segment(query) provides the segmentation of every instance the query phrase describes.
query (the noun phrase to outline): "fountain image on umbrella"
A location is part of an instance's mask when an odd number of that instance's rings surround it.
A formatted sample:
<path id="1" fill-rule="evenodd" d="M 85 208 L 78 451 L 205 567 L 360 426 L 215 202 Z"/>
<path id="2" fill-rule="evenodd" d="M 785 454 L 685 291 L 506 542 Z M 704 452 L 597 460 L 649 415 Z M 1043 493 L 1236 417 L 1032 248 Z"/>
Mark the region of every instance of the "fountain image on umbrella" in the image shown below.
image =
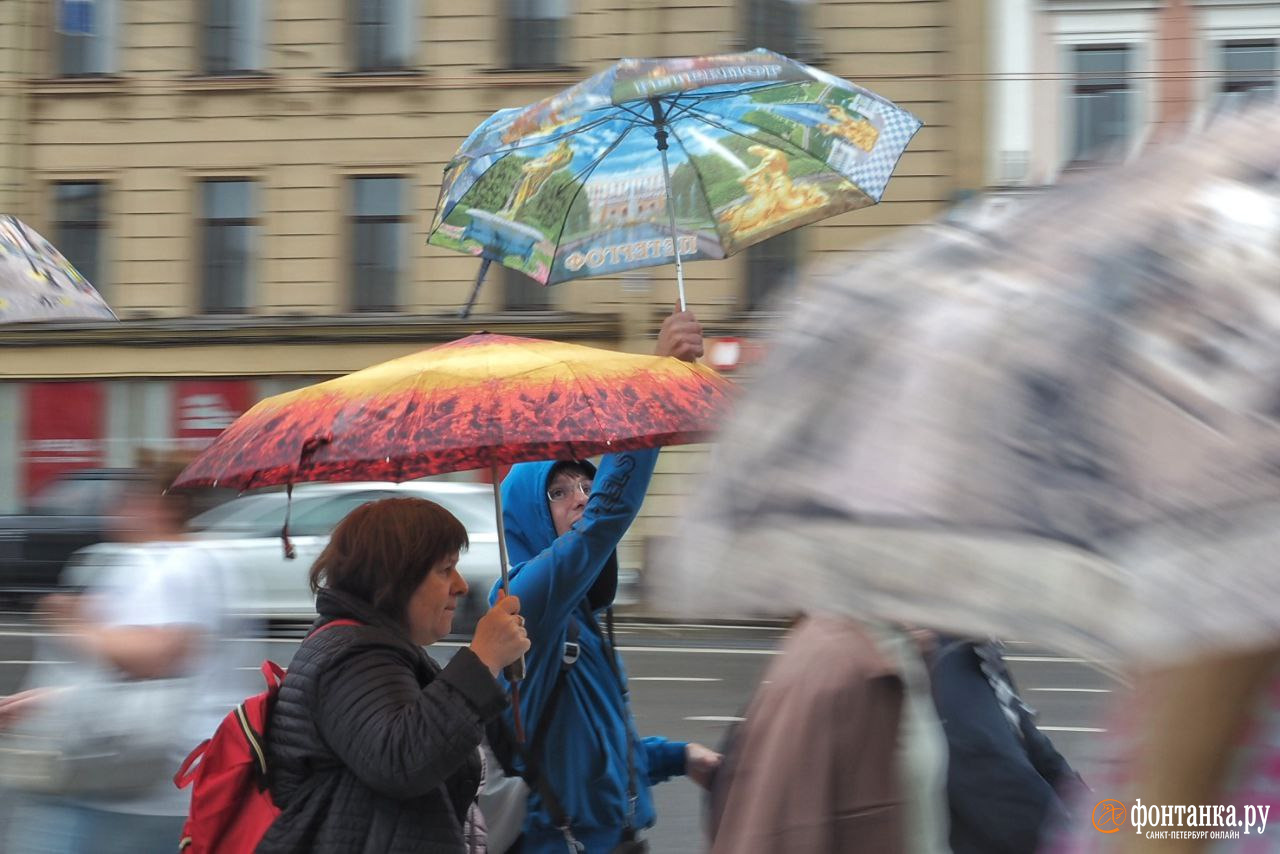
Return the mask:
<path id="1" fill-rule="evenodd" d="M 467 313 L 491 261 L 519 271 L 545 285 L 675 262 L 680 304 L 684 306 L 683 261 L 723 258 L 790 229 L 879 202 L 902 153 L 922 122 L 892 102 L 854 84 L 767 50 L 665 60 L 623 60 L 609 69 L 529 107 L 500 110 L 473 131 L 446 168 L 429 243 L 483 258 Z"/>
<path id="2" fill-rule="evenodd" d="M 93 287 L 57 249 L 37 232 L 13 215 L 0 215 L 0 323 L 79 319 L 98 320 L 116 320 L 115 315 Z"/>

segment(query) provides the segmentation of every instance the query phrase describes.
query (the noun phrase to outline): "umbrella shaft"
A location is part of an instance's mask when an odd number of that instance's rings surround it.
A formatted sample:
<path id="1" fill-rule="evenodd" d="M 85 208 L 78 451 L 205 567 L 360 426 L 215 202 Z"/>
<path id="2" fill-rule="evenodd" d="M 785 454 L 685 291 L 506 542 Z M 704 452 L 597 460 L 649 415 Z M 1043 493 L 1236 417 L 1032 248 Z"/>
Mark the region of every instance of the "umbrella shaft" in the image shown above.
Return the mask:
<path id="1" fill-rule="evenodd" d="M 672 196 L 670 175 L 666 147 L 661 145 L 659 148 L 663 169 L 667 211 L 673 243 L 673 247 L 677 276 L 679 307 L 682 312 L 686 309 L 686 303 L 683 278 L 683 273 L 678 234 Z"/>
<path id="2" fill-rule="evenodd" d="M 497 532 L 500 556 L 500 566 L 501 588 L 504 593 L 508 593 L 509 577 L 508 557 L 505 537 L 504 514 L 500 489 L 500 479 L 496 463 L 491 465 L 491 470 L 495 504 Z"/>

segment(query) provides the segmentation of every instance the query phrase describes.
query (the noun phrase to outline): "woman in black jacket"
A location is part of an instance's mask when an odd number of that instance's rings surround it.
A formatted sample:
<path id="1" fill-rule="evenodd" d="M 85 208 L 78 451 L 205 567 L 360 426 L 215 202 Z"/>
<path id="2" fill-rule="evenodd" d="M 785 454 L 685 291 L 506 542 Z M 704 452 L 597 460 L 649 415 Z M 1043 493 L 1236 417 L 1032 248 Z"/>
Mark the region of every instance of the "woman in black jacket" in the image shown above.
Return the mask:
<path id="1" fill-rule="evenodd" d="M 468 542 L 464 526 L 444 508 L 423 499 L 397 498 L 368 503 L 347 515 L 310 571 L 321 625 L 334 620 L 355 621 L 360 625 L 340 625 L 309 636 L 294 655 L 273 713 L 267 739 L 271 795 L 282 811 L 259 844 L 259 852 L 465 852 L 463 825 L 482 773 L 478 749 L 486 722 L 496 717 L 507 703 L 495 679 L 500 670 L 530 648 L 515 597 L 501 600 L 478 624 L 472 643 L 442 668 L 421 649 L 449 633 L 455 608 L 468 586 L 457 571 L 457 560 Z"/>

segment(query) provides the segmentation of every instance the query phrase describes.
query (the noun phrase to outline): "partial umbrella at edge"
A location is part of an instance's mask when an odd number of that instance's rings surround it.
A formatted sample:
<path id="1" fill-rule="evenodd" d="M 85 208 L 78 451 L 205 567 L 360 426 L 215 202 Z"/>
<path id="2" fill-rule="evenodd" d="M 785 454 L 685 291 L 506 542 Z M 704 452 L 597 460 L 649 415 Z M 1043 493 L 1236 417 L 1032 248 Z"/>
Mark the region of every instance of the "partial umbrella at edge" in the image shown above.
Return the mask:
<path id="1" fill-rule="evenodd" d="M 0 324 L 53 320 L 116 320 L 115 315 L 93 287 L 57 249 L 37 232 L 13 215 L 0 215 Z"/>
<path id="2" fill-rule="evenodd" d="M 736 408 L 671 552 L 648 579 L 660 599 L 698 616 L 816 610 L 1043 644 L 1098 660 L 1138 663 L 1244 649 L 1280 641 L 1280 150 L 1280 111 L 1238 117 L 1128 167 L 1034 198 L 988 226 L 942 220 L 855 264 L 814 274 L 776 334 L 757 378 Z"/>

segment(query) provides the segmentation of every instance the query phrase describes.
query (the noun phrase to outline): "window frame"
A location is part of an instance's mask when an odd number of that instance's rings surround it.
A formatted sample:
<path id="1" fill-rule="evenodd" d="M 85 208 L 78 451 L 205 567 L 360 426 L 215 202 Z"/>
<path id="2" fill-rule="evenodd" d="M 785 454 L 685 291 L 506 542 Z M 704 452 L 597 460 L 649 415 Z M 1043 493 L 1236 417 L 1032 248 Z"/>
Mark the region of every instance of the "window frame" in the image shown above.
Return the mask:
<path id="1" fill-rule="evenodd" d="M 51 221 L 55 244 L 62 252 L 68 246 L 76 244 L 67 235 L 65 229 L 71 228 L 88 231 L 92 236 L 94 247 L 93 269 L 88 271 L 72 257 L 67 260 L 101 293 L 106 294 L 105 262 L 106 250 L 105 240 L 108 229 L 108 209 L 107 198 L 110 182 L 96 177 L 61 177 L 50 180 L 51 198 Z M 95 187 L 96 218 L 91 220 L 69 219 L 63 216 L 59 192 L 63 187 L 90 186 Z"/>
<path id="2" fill-rule="evenodd" d="M 504 56 L 501 65 L 505 70 L 520 71 L 556 70 L 569 68 L 567 47 L 570 39 L 570 27 L 572 16 L 569 0 L 546 0 L 550 2 L 563 4 L 558 14 L 535 15 L 526 13 L 520 16 L 517 7 L 539 2 L 539 0 L 499 0 L 505 28 Z M 526 36 L 544 23 L 551 32 L 550 38 L 535 42 Z M 535 44 L 551 44 L 550 56 L 542 56 L 527 46 Z"/>
<path id="3" fill-rule="evenodd" d="M 199 70 L 202 75 L 210 77 L 239 77 L 263 74 L 266 21 L 265 16 L 265 7 L 262 0 L 200 0 L 200 15 L 197 25 L 197 41 L 199 53 Z M 214 60 L 212 32 L 214 28 L 212 18 L 216 4 L 226 4 L 229 9 L 236 10 L 244 17 L 238 24 L 233 19 L 223 29 L 228 33 L 224 47 L 226 52 L 225 67 L 220 67 Z M 244 55 L 245 62 L 238 62 L 234 49 L 238 31 L 244 33 L 241 37 L 247 44 Z"/>
<path id="4" fill-rule="evenodd" d="M 92 0 L 90 5 L 91 15 L 101 15 L 100 28 L 96 25 L 93 36 L 63 31 L 61 17 L 64 0 L 59 0 L 53 5 L 51 34 L 52 72 L 56 77 L 69 79 L 107 77 L 118 73 L 120 27 L 119 22 L 120 0 Z M 83 62 L 77 64 L 88 66 L 83 68 L 69 68 L 67 47 L 72 39 L 82 50 Z"/>
<path id="5" fill-rule="evenodd" d="M 811 3 L 786 0 L 741 0 L 738 4 L 737 45 L 741 50 L 747 51 L 762 47 L 807 63 L 820 63 L 822 59 L 818 32 L 815 28 L 810 7 Z M 774 41 L 779 31 L 769 14 L 785 7 L 793 17 L 791 40 L 784 44 Z"/>
<path id="6" fill-rule="evenodd" d="M 374 75 L 383 74 L 401 74 L 417 71 L 419 64 L 418 49 L 418 5 L 412 0 L 347 0 L 347 26 L 350 61 L 353 73 Z M 378 53 L 367 61 L 363 51 L 362 28 L 366 26 L 362 18 L 363 5 L 370 2 L 377 3 L 382 10 L 388 9 L 388 4 L 398 4 L 402 20 L 397 23 L 388 14 L 379 25 L 381 34 L 378 44 Z M 404 55 L 401 61 L 389 56 L 398 49 L 403 51 Z"/>
<path id="7" fill-rule="evenodd" d="M 1140 110 L 1136 100 L 1141 94 L 1140 88 L 1134 82 L 1141 51 L 1136 43 L 1124 41 L 1067 43 L 1067 54 L 1071 66 L 1068 73 L 1067 104 L 1069 114 L 1067 148 L 1064 162 L 1068 164 L 1081 164 L 1095 162 L 1098 152 L 1111 150 L 1114 145 L 1125 149 L 1132 144 L 1140 119 Z M 1111 94 L 1119 96 L 1124 109 L 1123 118 L 1124 132 L 1101 145 L 1095 144 L 1086 149 L 1081 147 L 1080 96 Z M 1125 53 L 1125 67 L 1111 78 L 1100 72 L 1092 78 L 1081 76 L 1092 72 L 1080 72 L 1078 58 L 1085 52 L 1120 52 Z"/>
<path id="8" fill-rule="evenodd" d="M 260 250 L 260 213 L 259 195 L 262 181 L 251 175 L 214 175 L 197 178 L 198 230 L 198 288 L 199 312 L 203 315 L 227 315 L 248 314 L 253 304 L 256 266 Z M 250 227 L 250 248 L 245 261 L 243 293 L 239 295 L 241 305 L 214 305 L 211 295 L 209 272 L 213 267 L 209 262 L 210 241 L 209 237 L 214 227 Z M 220 183 L 243 183 L 249 186 L 249 203 L 248 216 L 230 217 L 212 217 L 208 215 L 207 188 L 211 185 Z"/>
<path id="9" fill-rule="evenodd" d="M 744 268 L 743 276 L 742 307 L 745 312 L 756 313 L 769 309 L 776 292 L 795 276 L 799 270 L 803 256 L 802 236 L 798 229 L 790 229 L 746 248 L 742 253 Z"/>
<path id="10" fill-rule="evenodd" d="M 350 252 L 347 266 L 349 311 L 355 313 L 397 312 L 405 309 L 405 289 L 410 271 L 409 237 L 413 220 L 413 186 L 410 174 L 403 171 L 356 173 L 345 175 L 348 185 L 347 198 L 349 206 L 346 218 Z M 360 225 L 386 225 L 398 227 L 396 238 L 397 261 L 390 303 L 372 303 L 362 304 L 360 297 L 361 266 L 358 248 L 365 243 L 360 238 Z M 394 180 L 399 182 L 398 195 L 399 211 L 394 213 L 361 214 L 358 208 L 358 183 L 367 180 Z"/>

